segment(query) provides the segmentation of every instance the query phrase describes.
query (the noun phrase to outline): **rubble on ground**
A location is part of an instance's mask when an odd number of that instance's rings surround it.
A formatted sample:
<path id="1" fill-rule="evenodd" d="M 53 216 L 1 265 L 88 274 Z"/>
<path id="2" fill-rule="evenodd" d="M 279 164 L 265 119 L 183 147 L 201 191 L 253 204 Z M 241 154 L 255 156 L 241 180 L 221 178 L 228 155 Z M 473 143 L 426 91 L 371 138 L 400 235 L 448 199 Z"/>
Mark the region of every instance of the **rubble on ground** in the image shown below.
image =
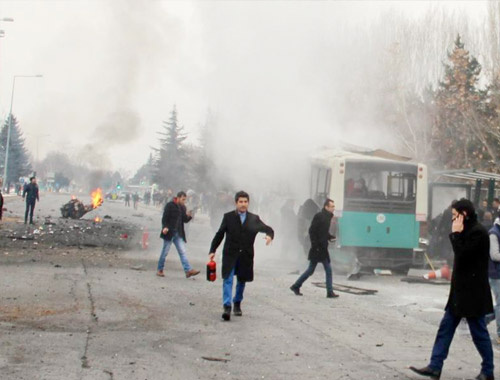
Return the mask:
<path id="1" fill-rule="evenodd" d="M 98 247 L 119 248 L 126 249 L 130 247 L 137 228 L 129 223 L 118 222 L 108 219 L 97 222 L 93 220 L 79 219 L 80 220 L 66 219 L 55 219 L 47 218 L 43 224 L 27 225 L 20 223 L 14 223 L 4 224 L 2 229 L 0 229 L 0 248 L 35 248 L 40 245 L 50 248 L 55 248 L 59 246 L 76 247 Z"/>

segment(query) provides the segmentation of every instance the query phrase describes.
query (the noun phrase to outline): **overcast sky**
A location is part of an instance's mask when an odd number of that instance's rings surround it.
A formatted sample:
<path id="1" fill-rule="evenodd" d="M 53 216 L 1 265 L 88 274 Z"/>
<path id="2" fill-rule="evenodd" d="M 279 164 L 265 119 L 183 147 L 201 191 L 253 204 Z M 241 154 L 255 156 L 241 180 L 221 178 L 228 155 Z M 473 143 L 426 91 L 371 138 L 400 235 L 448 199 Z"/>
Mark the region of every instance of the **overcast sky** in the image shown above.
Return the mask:
<path id="1" fill-rule="evenodd" d="M 347 38 L 340 33 L 339 25 L 364 26 L 389 9 L 414 17 L 427 10 L 431 3 L 422 1 L 298 2 L 236 2 L 88 1 L 17 1 L 0 1 L 0 18 L 13 17 L 15 22 L 0 22 L 6 36 L 0 40 L 0 116 L 6 117 L 9 111 L 13 76 L 42 74 L 44 78 L 20 78 L 16 80 L 13 112 L 20 122 L 30 150 L 41 159 L 51 150 L 59 150 L 113 169 L 127 169 L 130 175 L 147 160 L 151 146 L 157 146 L 157 132 L 175 104 L 192 143 L 197 143 L 199 126 L 204 120 L 209 108 L 217 115 L 219 123 L 226 126 L 219 139 L 224 161 L 239 152 L 246 141 L 261 142 L 264 150 L 280 143 L 313 141 L 309 127 L 315 125 L 315 135 L 333 136 L 332 119 L 322 99 L 328 71 L 325 63 L 335 55 L 334 51 L 323 52 L 322 48 L 331 41 Z M 480 18 L 486 13 L 486 1 L 446 1 L 439 4 L 449 11 L 464 10 Z"/>

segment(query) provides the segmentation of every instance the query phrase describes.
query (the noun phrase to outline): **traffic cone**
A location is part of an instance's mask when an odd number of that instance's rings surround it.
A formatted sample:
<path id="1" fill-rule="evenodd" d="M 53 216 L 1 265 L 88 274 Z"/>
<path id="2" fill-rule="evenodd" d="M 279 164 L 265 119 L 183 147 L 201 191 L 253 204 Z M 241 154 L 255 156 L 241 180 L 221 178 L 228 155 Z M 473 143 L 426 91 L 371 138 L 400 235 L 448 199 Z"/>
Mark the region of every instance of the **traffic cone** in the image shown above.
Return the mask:
<path id="1" fill-rule="evenodd" d="M 426 279 L 435 279 L 444 278 L 448 280 L 452 279 L 451 278 L 451 273 L 449 268 L 448 265 L 444 265 L 442 268 L 436 271 L 431 271 L 427 274 L 423 276 Z"/>
<path id="2" fill-rule="evenodd" d="M 149 242 L 148 244 L 149 237 L 149 233 L 146 227 L 143 232 L 142 239 L 142 249 L 144 250 L 148 249 L 148 248 Z"/>

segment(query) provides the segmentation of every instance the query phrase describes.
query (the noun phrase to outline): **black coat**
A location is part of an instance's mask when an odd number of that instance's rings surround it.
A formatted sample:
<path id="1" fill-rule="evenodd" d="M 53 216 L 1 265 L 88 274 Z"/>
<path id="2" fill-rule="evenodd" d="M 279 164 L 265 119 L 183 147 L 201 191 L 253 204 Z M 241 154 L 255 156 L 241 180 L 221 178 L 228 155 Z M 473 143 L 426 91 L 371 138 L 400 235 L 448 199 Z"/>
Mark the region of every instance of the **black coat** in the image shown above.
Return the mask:
<path id="1" fill-rule="evenodd" d="M 308 257 L 309 260 L 318 262 L 326 260 L 330 263 L 330 258 L 328 250 L 328 243 L 330 239 L 334 239 L 336 236 L 331 235 L 329 231 L 333 214 L 323 208 L 322 210 L 315 215 L 309 228 L 309 234 L 311 242 L 311 246 Z"/>
<path id="2" fill-rule="evenodd" d="M 489 238 L 488 233 L 483 226 L 474 220 L 467 224 L 461 233 L 451 233 L 450 238 L 454 253 L 454 261 L 449 298 L 446 306 L 456 317 L 479 317 L 493 312 L 493 307 L 488 277 L 489 245 Z"/>
<path id="3" fill-rule="evenodd" d="M 243 282 L 249 282 L 253 281 L 254 248 L 253 246 L 257 233 L 262 232 L 274 239 L 274 230 L 261 221 L 258 215 L 247 212 L 246 220 L 242 225 L 238 211 L 232 211 L 224 214 L 222 222 L 211 244 L 210 253 L 214 253 L 222 241 L 225 234 L 225 242 L 223 250 L 222 263 L 222 276 L 224 279 L 228 278 L 233 268 L 238 264 L 235 269 L 235 273 L 238 277 L 238 281 Z"/>
<path id="4" fill-rule="evenodd" d="M 39 189 L 37 184 L 29 183 L 24 185 L 22 197 L 25 198 L 27 202 L 34 202 L 39 199 Z"/>
<path id="5" fill-rule="evenodd" d="M 176 231 L 182 239 L 187 243 L 184 227 L 184 223 L 187 223 L 193 218 L 187 215 L 185 206 L 178 204 L 173 201 L 169 201 L 165 206 L 162 218 L 162 229 L 160 237 L 165 240 L 172 240 L 173 237 Z M 168 227 L 168 233 L 163 235 L 163 228 Z"/>

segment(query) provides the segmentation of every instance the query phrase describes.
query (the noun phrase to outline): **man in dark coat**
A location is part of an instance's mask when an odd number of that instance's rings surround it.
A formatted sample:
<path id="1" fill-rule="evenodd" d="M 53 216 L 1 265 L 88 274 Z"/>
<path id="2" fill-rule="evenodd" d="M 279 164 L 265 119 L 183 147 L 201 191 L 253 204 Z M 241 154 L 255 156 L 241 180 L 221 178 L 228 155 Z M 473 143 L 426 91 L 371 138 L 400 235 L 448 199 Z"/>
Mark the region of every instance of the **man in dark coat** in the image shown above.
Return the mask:
<path id="1" fill-rule="evenodd" d="M 29 223 L 33 225 L 33 217 L 34 209 L 37 199 L 39 202 L 39 189 L 35 177 L 30 177 L 30 183 L 24 186 L 23 191 L 22 198 L 26 200 L 26 204 L 25 217 L 24 224 L 27 224 L 28 218 L 28 212 L 30 218 Z"/>
<path id="2" fill-rule="evenodd" d="M 480 380 L 494 380 L 493 369 L 493 352 L 490 337 L 486 325 L 485 315 L 493 311 L 493 307 L 490 288 L 488 280 L 489 244 L 490 243 L 487 230 L 478 222 L 473 203 L 466 199 L 461 199 L 452 205 L 452 230 L 450 238 L 454 254 L 454 261 L 450 292 L 443 319 L 442 318 L 434 344 L 429 365 L 420 369 L 410 367 L 414 372 L 432 379 L 440 379 L 441 371 L 456 329 L 462 318 L 466 318 L 475 345 L 482 359 L 481 372 L 475 379 Z"/>
<path id="3" fill-rule="evenodd" d="M 311 242 L 311 246 L 308 258 L 310 262 L 309 266 L 306 270 L 290 288 L 297 296 L 302 296 L 300 289 L 304 282 L 313 274 L 318 263 L 322 263 L 325 270 L 326 280 L 327 298 L 335 298 L 339 296 L 333 292 L 332 275 L 332 271 L 328 249 L 328 243 L 336 238 L 330 234 L 330 227 L 334 209 L 335 209 L 334 201 L 330 199 L 326 199 L 322 210 L 315 215 L 309 228 L 309 234 Z"/>
<path id="4" fill-rule="evenodd" d="M 163 271 L 166 257 L 173 242 L 176 247 L 185 273 L 186 278 L 197 275 L 201 271 L 192 269 L 187 258 L 185 243 L 187 242 L 184 227 L 184 223 L 188 223 L 192 218 L 191 212 L 186 212 L 185 202 L 187 197 L 185 192 L 181 191 L 177 195 L 173 200 L 167 203 L 164 209 L 162 220 L 162 228 L 160 236 L 164 241 L 157 269 L 157 276 L 164 277 L 164 273 Z"/>
<path id="5" fill-rule="evenodd" d="M 490 245 L 490 250 L 489 269 L 488 271 L 490 287 L 493 293 L 495 300 L 494 312 L 486 316 L 487 324 L 493 320 L 496 320 L 496 340 L 499 345 L 500 343 L 500 219 L 496 218 L 494 225 L 489 229 Z"/>
<path id="6" fill-rule="evenodd" d="M 223 296 L 223 307 L 224 311 L 222 315 L 223 320 L 229 321 L 231 312 L 231 301 L 233 301 L 234 307 L 234 315 L 238 316 L 242 316 L 241 303 L 246 282 L 252 282 L 254 275 L 253 271 L 254 259 L 254 243 L 257 233 L 261 232 L 266 234 L 266 245 L 270 244 L 274 237 L 274 233 L 273 229 L 260 220 L 259 216 L 248 212 L 249 196 L 247 192 L 241 191 L 235 194 L 236 210 L 224 214 L 219 230 L 216 233 L 210 248 L 209 259 L 213 260 L 216 251 L 225 236 L 225 241 L 222 258 Z M 234 299 L 232 299 L 233 278 L 235 274 L 238 278 Z"/>

